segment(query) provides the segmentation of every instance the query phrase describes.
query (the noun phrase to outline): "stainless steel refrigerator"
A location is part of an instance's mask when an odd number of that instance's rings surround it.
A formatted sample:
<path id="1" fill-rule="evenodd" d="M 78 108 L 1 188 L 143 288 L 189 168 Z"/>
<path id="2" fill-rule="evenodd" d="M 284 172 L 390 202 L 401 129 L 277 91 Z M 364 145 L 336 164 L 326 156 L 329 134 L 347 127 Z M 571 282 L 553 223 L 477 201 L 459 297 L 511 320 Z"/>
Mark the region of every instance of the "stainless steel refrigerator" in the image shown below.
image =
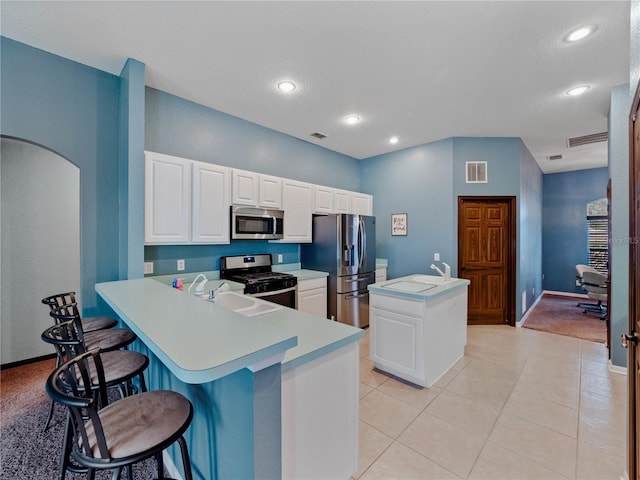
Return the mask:
<path id="1" fill-rule="evenodd" d="M 367 286 L 375 281 L 376 246 L 375 233 L 375 217 L 349 214 L 332 214 L 313 216 L 313 244 L 301 244 L 301 264 L 303 268 L 329 272 L 328 285 L 328 301 L 327 309 L 329 317 L 343 323 L 359 327 L 369 326 L 369 297 Z"/>

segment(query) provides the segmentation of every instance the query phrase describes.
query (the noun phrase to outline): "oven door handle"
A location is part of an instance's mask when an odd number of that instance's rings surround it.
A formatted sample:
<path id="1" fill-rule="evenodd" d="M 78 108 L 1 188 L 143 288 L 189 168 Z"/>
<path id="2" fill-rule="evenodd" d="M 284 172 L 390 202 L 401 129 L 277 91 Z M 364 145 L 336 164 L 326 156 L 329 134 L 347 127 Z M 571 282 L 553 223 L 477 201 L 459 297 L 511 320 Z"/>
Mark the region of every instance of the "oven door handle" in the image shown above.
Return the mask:
<path id="1" fill-rule="evenodd" d="M 275 291 L 263 292 L 253 294 L 249 294 L 249 296 L 255 297 L 260 298 L 258 297 L 270 296 L 285 293 L 291 292 L 296 290 L 297 286 L 293 286 L 295 287 L 291 287 Z"/>

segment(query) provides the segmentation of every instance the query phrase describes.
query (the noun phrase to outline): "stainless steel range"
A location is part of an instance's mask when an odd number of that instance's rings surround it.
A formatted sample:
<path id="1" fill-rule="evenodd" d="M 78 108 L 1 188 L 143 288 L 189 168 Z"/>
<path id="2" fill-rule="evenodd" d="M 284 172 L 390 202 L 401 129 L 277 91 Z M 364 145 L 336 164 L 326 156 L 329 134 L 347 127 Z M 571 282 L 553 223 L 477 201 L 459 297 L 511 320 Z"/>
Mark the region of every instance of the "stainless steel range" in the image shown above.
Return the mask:
<path id="1" fill-rule="evenodd" d="M 255 255 L 225 256 L 220 258 L 220 278 L 245 284 L 244 293 L 256 297 L 292 308 L 296 308 L 297 277 L 291 274 L 272 271 L 272 254 L 257 254 Z"/>

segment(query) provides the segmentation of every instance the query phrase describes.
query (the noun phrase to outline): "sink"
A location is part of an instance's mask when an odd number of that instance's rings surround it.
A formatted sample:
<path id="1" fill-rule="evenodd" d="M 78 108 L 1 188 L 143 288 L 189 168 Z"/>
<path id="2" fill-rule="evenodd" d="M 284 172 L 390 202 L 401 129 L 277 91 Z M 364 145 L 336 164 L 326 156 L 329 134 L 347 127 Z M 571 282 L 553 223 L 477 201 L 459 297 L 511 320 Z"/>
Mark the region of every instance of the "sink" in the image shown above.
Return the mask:
<path id="1" fill-rule="evenodd" d="M 442 276 L 424 275 L 416 275 L 412 277 L 413 281 L 417 282 L 430 284 L 439 285 L 445 284 L 453 281 L 454 279 L 445 280 Z"/>
<path id="2" fill-rule="evenodd" d="M 282 308 L 280 305 L 260 300 L 256 298 L 228 291 L 226 292 L 218 293 L 212 301 L 218 306 L 241 314 L 250 317 L 252 317 L 269 313 L 276 311 Z"/>

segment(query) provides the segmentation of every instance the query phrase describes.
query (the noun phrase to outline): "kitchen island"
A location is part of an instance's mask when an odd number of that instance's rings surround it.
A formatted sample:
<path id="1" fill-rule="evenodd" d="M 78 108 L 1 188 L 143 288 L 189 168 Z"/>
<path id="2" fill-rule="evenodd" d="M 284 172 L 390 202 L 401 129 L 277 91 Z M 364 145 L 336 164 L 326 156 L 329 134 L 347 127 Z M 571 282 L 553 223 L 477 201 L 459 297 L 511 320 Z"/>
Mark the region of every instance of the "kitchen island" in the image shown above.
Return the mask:
<path id="1" fill-rule="evenodd" d="M 370 301 L 370 357 L 376 368 L 423 387 L 430 387 L 440 378 L 463 356 L 466 342 L 467 314 L 467 289 L 470 282 L 465 279 L 450 279 L 445 281 L 442 277 L 423 275 L 411 275 L 369 285 Z"/>
<path id="2" fill-rule="evenodd" d="M 249 317 L 172 288 L 150 278 L 98 284 L 96 290 L 128 327 L 139 336 L 133 348 L 148 355 L 152 361 L 146 375 L 149 389 L 170 389 L 184 394 L 194 404 L 194 420 L 186 435 L 195 478 L 205 480 L 236 478 L 348 478 L 357 468 L 358 394 L 358 341 L 364 331 L 283 307 L 266 314 Z M 178 452 L 173 448 L 168 451 L 171 459 L 179 459 Z"/>

